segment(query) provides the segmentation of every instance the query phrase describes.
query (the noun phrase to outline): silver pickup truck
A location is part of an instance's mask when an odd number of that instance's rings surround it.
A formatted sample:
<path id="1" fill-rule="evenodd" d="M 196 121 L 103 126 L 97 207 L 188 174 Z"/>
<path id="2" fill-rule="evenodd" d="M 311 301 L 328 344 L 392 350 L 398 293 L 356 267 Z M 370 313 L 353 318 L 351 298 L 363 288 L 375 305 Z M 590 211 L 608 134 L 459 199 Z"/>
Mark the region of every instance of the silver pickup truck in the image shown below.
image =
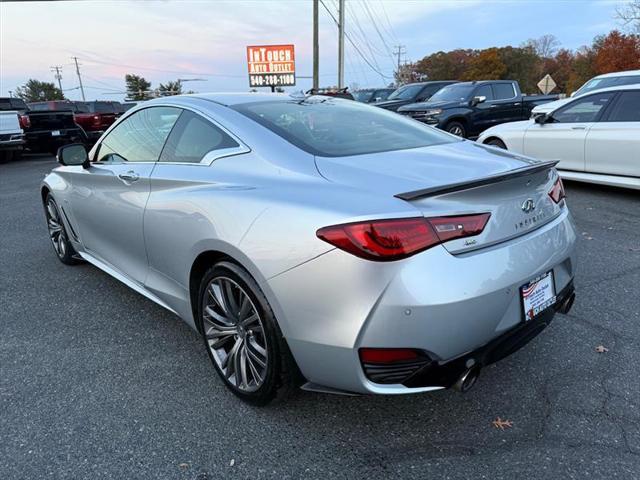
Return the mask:
<path id="1" fill-rule="evenodd" d="M 0 107 L 0 161 L 6 161 L 18 159 L 21 155 L 25 144 L 24 133 L 21 127 L 20 120 L 20 115 L 18 111 L 10 109 L 11 105 L 10 99 L 0 99 L 0 103 L 4 104 Z"/>

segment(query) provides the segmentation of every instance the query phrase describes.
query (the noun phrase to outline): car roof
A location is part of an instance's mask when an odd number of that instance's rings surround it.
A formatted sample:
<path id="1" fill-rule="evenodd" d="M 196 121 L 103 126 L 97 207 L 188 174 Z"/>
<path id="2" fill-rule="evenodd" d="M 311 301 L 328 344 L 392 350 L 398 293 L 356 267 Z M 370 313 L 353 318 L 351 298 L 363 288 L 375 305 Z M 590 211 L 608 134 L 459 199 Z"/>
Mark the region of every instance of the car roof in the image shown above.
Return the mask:
<path id="1" fill-rule="evenodd" d="M 599 75 L 595 77 L 592 78 L 596 79 L 605 78 L 618 77 L 622 77 L 629 76 L 640 75 L 640 70 L 628 70 L 630 71 L 625 71 L 615 72 Z"/>
<path id="2" fill-rule="evenodd" d="M 227 106 L 249 103 L 273 101 L 282 101 L 291 100 L 292 96 L 286 93 L 249 92 L 225 92 L 223 93 L 203 93 L 173 96 L 172 98 L 188 97 L 197 98 L 214 102 Z M 304 93 L 300 93 L 300 96 L 304 96 Z M 153 100 L 149 102 L 154 102 Z"/>
<path id="3" fill-rule="evenodd" d="M 637 84 L 621 85 L 609 87 L 606 87 L 594 90 L 582 95 L 577 96 L 574 98 L 582 98 L 591 95 L 599 93 L 612 92 L 624 90 L 640 90 L 640 83 Z"/>

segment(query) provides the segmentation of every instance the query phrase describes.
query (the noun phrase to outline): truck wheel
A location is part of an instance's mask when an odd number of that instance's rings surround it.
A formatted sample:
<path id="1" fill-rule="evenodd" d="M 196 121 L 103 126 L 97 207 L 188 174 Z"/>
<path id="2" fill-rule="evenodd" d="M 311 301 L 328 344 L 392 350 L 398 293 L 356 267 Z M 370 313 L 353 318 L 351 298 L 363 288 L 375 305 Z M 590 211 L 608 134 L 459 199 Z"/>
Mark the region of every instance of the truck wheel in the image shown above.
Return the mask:
<path id="1" fill-rule="evenodd" d="M 507 150 L 507 148 L 505 144 L 501 140 L 497 139 L 494 138 L 484 143 L 487 145 L 488 145 L 500 148 L 506 150 Z"/>
<path id="2" fill-rule="evenodd" d="M 453 121 L 447 124 L 445 128 L 447 132 L 460 137 L 465 138 L 466 138 L 466 130 L 463 124 L 459 122 Z"/>

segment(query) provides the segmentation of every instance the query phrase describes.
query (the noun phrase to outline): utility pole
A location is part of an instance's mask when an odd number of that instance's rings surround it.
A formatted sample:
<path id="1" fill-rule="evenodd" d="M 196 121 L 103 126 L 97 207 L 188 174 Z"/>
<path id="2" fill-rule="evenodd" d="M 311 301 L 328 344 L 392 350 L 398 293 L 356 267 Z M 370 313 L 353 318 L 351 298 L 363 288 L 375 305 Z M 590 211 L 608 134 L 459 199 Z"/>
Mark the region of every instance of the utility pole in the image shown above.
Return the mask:
<path id="1" fill-rule="evenodd" d="M 339 31 L 338 54 L 338 88 L 340 89 L 344 87 L 344 35 L 345 27 L 344 23 L 345 21 L 344 16 L 345 6 L 345 0 L 339 0 L 339 26 L 338 24 Z"/>
<path id="2" fill-rule="evenodd" d="M 397 77 L 396 81 L 401 84 L 401 59 L 402 55 L 406 54 L 406 49 L 404 45 L 399 45 L 395 46 L 396 50 L 392 53 L 397 56 Z"/>
<path id="3" fill-rule="evenodd" d="M 316 90 L 319 88 L 319 27 L 318 23 L 319 13 L 319 0 L 313 0 L 313 89 Z"/>
<path id="4" fill-rule="evenodd" d="M 58 85 L 61 92 L 62 92 L 62 88 L 61 81 L 62 77 L 61 72 L 61 67 L 59 66 L 51 66 L 50 68 L 52 72 L 55 72 L 54 78 L 58 81 Z"/>
<path id="5" fill-rule="evenodd" d="M 81 78 L 78 61 L 77 60 L 77 56 L 76 58 L 75 56 L 71 58 L 74 59 L 77 74 L 82 97 L 82 100 L 85 101 L 85 95 Z"/>

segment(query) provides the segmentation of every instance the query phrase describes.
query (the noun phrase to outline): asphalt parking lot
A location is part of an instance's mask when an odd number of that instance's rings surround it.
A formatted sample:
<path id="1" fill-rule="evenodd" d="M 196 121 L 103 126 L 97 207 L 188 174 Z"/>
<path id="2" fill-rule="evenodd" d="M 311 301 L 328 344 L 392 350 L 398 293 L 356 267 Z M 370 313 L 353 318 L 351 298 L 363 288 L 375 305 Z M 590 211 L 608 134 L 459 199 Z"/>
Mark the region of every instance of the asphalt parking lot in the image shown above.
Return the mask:
<path id="1" fill-rule="evenodd" d="M 550 327 L 523 350 L 484 371 L 477 386 L 466 395 L 452 391 L 397 397 L 343 397 L 300 392 L 284 404 L 257 409 L 240 403 L 218 380 L 199 337 L 176 317 L 90 265 L 68 267 L 57 261 L 47 236 L 38 188 L 42 176 L 56 164 L 51 157 L 33 157 L 0 166 L 0 477 L 4 479 L 66 478 L 178 478 L 183 479 L 242 478 L 384 478 L 511 479 L 519 475 L 529 479 L 640 478 L 640 195 L 636 192 L 572 183 L 567 184 L 568 201 L 580 233 L 576 304 L 569 315 L 558 315 Z M 491 423 L 498 417 L 513 424 L 502 431 Z M 606 346 L 607 352 L 597 353 L 597 346 Z"/>

